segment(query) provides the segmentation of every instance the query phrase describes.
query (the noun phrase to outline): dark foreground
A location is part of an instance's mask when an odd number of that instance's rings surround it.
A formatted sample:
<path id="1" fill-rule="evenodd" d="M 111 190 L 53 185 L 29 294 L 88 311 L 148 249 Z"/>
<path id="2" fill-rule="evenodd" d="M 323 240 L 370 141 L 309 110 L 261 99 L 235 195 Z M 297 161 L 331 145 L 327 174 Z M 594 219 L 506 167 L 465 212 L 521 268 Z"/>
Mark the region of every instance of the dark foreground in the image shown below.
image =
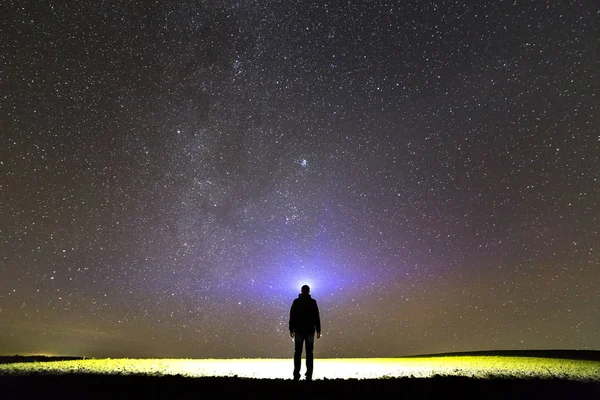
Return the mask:
<path id="1" fill-rule="evenodd" d="M 0 376 L 0 399 L 49 399 L 84 398 L 110 400 L 121 398 L 168 399 L 179 398 L 194 399 L 217 395 L 220 399 L 229 398 L 291 399 L 386 398 L 473 398 L 498 399 L 600 399 L 600 383 L 587 383 L 558 380 L 520 380 L 480 379 L 457 377 L 446 377 L 367 380 L 322 380 L 310 382 L 301 381 L 234 378 L 189 378 L 179 377 L 67 375 L 61 376 L 36 375 L 32 376 Z"/>

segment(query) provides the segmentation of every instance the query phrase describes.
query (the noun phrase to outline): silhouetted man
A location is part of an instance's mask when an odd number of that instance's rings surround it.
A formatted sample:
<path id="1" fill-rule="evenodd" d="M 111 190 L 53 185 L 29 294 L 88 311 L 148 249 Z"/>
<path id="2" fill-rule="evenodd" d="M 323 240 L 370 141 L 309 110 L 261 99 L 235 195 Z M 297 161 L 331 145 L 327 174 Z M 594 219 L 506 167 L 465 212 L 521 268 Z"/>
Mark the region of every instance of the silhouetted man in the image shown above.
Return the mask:
<path id="1" fill-rule="evenodd" d="M 303 285 L 297 299 L 294 300 L 290 312 L 289 328 L 291 337 L 295 339 L 294 364 L 293 376 L 295 381 L 300 380 L 301 356 L 304 343 L 306 343 L 306 380 L 312 380 L 313 366 L 313 353 L 315 332 L 318 340 L 321 333 L 320 316 L 316 300 L 312 299 L 310 295 L 310 289 L 308 285 Z"/>

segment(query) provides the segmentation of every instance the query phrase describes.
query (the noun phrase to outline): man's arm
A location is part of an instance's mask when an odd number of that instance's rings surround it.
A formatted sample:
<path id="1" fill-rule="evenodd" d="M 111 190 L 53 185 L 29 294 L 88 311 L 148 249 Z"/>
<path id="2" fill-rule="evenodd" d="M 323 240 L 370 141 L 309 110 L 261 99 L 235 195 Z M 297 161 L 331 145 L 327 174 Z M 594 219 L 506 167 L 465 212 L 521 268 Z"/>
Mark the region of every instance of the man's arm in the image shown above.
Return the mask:
<path id="1" fill-rule="evenodd" d="M 294 338 L 295 326 L 295 310 L 296 302 L 294 301 L 291 307 L 290 311 L 289 326 L 290 335 L 293 339 Z"/>
<path id="2" fill-rule="evenodd" d="M 321 327 L 319 310 L 317 304 L 316 300 L 314 301 L 315 309 L 315 324 L 317 336 L 317 339 L 320 338 L 321 334 Z"/>

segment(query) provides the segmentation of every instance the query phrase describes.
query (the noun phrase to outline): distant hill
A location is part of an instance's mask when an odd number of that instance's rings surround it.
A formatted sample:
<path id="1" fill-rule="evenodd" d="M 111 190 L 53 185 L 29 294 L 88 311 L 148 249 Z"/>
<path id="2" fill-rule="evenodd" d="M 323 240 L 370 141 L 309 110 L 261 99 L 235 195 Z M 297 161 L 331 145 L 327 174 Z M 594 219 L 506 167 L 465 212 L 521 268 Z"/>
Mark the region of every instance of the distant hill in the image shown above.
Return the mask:
<path id="1" fill-rule="evenodd" d="M 459 352 L 447 353 L 424 354 L 396 357 L 400 358 L 441 357 L 462 356 L 501 356 L 524 357 L 535 357 L 579 360 L 600 361 L 600 350 L 489 350 L 487 351 Z M 57 361 L 80 360 L 86 359 L 86 357 L 60 356 L 25 356 L 15 355 L 13 356 L 0 356 L 0 364 L 27 362 L 42 362 Z"/>
<path id="2" fill-rule="evenodd" d="M 600 350 L 489 350 L 487 351 L 459 352 L 449 353 L 427 354 L 406 356 L 402 356 L 398 358 L 436 357 L 463 356 L 502 356 L 525 357 L 534 357 L 549 358 L 568 359 L 581 360 L 600 361 Z"/>
<path id="3" fill-rule="evenodd" d="M 17 355 L 13 356 L 0 356 L 0 364 L 14 363 L 25 362 L 40 362 L 57 361 L 80 360 L 84 359 L 84 357 L 57 356 L 22 356 Z"/>

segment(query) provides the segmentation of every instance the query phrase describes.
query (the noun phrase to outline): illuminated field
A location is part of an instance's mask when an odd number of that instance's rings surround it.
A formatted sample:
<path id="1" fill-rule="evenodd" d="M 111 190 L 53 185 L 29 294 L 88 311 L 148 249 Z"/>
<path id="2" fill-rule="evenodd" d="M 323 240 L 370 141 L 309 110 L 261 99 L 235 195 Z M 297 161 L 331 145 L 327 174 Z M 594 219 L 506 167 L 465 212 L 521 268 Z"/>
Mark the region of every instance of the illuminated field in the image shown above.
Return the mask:
<path id="1" fill-rule="evenodd" d="M 436 375 L 445 376 L 461 376 L 481 378 L 556 378 L 570 380 L 600 382 L 600 361 L 589 361 L 547 358 L 494 356 L 448 356 L 444 357 L 347 359 L 315 359 L 314 379 L 364 379 L 412 377 L 422 378 Z M 15 363 L 0 365 L 0 375 L 61 374 L 77 373 L 82 374 L 141 375 L 157 376 L 170 375 L 179 375 L 189 377 L 238 377 L 272 379 L 290 379 L 292 374 L 292 359 L 100 359 L 68 361 Z"/>

